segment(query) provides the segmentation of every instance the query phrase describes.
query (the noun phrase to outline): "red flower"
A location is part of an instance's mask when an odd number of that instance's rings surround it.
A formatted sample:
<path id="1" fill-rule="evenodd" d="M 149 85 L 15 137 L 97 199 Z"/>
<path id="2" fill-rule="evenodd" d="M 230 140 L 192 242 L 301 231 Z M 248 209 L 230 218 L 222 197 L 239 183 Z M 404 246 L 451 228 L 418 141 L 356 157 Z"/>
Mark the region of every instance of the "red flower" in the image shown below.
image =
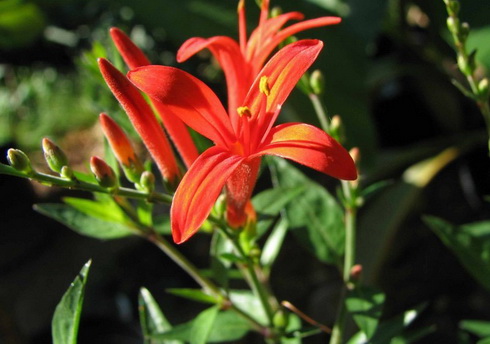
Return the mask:
<path id="1" fill-rule="evenodd" d="M 230 112 L 235 110 L 243 101 L 250 87 L 263 66 L 267 58 L 278 45 L 287 38 L 307 29 L 337 24 L 342 20 L 338 17 L 323 17 L 302 21 L 287 27 L 283 28 L 289 20 L 301 20 L 305 17 L 300 12 L 289 12 L 269 19 L 269 6 L 270 0 L 262 0 L 260 19 L 258 25 L 247 40 L 245 9 L 245 0 L 240 0 L 238 7 L 239 27 L 239 43 L 228 36 L 217 36 L 206 39 L 198 37 L 191 38 L 182 45 L 177 54 L 177 61 L 183 62 L 201 50 L 207 48 L 211 51 L 219 62 L 225 74 L 228 88 L 228 108 Z"/>
<path id="2" fill-rule="evenodd" d="M 179 69 L 163 66 L 145 66 L 130 71 L 127 76 L 138 88 L 160 103 L 167 113 L 177 116 L 189 126 L 214 142 L 214 146 L 202 153 L 184 176 L 176 191 L 171 208 L 172 233 L 175 242 L 182 243 L 191 237 L 205 221 L 222 189 L 226 185 L 227 207 L 227 220 L 233 226 L 243 225 L 247 218 L 247 208 L 255 184 L 261 157 L 266 154 L 287 158 L 337 178 L 351 180 L 357 177 L 356 168 L 348 152 L 322 130 L 304 123 L 289 123 L 273 127 L 282 105 L 300 78 L 316 59 L 323 45 L 319 40 L 302 40 L 287 46 L 274 55 L 260 72 L 237 108 L 226 112 L 218 98 L 202 81 Z"/>

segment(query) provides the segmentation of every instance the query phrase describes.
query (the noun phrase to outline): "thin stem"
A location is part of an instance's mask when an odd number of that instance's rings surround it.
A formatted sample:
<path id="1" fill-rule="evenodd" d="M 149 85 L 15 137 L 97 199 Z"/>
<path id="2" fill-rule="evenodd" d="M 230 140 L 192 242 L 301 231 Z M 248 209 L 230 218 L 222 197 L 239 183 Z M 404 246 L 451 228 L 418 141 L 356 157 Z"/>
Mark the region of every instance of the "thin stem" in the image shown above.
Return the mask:
<path id="1" fill-rule="evenodd" d="M 257 275 L 255 268 L 255 263 L 245 253 L 240 245 L 234 237 L 230 234 L 225 226 L 219 225 L 218 227 L 225 237 L 228 238 L 241 258 L 245 260 L 245 264 L 240 264 L 239 268 L 246 273 L 249 284 L 255 295 L 257 295 L 267 315 L 270 325 L 274 324 L 273 323 L 273 318 L 274 312 L 271 305 L 269 301 L 271 296 L 265 287 L 260 281 Z"/>
<path id="2" fill-rule="evenodd" d="M 105 188 L 97 184 L 85 182 L 76 178 L 70 179 L 63 178 L 35 171 L 31 173 L 26 173 L 19 171 L 8 165 L 0 164 L 0 174 L 5 174 L 24 178 L 28 178 L 47 185 L 92 192 L 97 192 L 122 196 L 135 199 L 145 200 L 151 202 L 159 202 L 169 204 L 172 202 L 172 196 L 156 192 L 149 193 L 144 191 L 122 187 L 110 188 Z"/>
<path id="3" fill-rule="evenodd" d="M 330 132 L 330 122 L 326 108 L 322 103 L 321 99 L 319 98 L 317 94 L 311 93 L 310 92 L 309 96 L 315 111 L 320 122 L 320 124 L 323 130 L 328 133 Z"/>

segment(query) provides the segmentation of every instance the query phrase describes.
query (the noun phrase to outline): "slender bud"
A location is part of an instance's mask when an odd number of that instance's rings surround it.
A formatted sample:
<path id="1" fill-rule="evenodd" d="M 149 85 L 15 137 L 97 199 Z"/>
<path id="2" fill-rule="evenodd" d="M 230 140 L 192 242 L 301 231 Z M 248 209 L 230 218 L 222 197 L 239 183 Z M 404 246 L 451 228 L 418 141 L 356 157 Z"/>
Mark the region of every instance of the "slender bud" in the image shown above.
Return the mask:
<path id="1" fill-rule="evenodd" d="M 323 74 L 320 70 L 316 70 L 312 72 L 310 79 L 310 84 L 312 91 L 313 89 L 314 94 L 319 95 L 324 93 L 325 87 L 325 80 Z"/>
<path id="2" fill-rule="evenodd" d="M 33 172 L 32 166 L 30 160 L 26 154 L 22 151 L 17 149 L 9 149 L 7 153 L 7 158 L 9 163 L 12 167 L 18 171 L 23 172 L 27 174 L 29 174 Z"/>
<path id="3" fill-rule="evenodd" d="M 155 187 L 155 178 L 154 174 L 149 171 L 144 171 L 141 175 L 140 181 L 140 185 L 144 188 L 143 189 L 149 193 L 153 192 Z"/>
<path id="4" fill-rule="evenodd" d="M 92 172 L 96 178 L 100 186 L 110 188 L 117 186 L 117 178 L 115 173 L 111 167 L 103 160 L 96 156 L 93 156 L 90 161 L 90 167 Z"/>
<path id="5" fill-rule="evenodd" d="M 473 72 L 471 65 L 471 62 L 464 56 L 460 54 L 459 54 L 457 58 L 457 61 L 458 67 L 463 74 L 467 76 L 471 76 Z"/>
<path id="6" fill-rule="evenodd" d="M 463 22 L 460 26 L 460 29 L 458 35 L 459 40 L 464 44 L 469 35 L 470 31 L 470 26 L 467 22 Z"/>
<path id="7" fill-rule="evenodd" d="M 47 138 L 43 138 L 42 142 L 42 146 L 44 154 L 45 160 L 52 171 L 60 174 L 63 167 L 68 165 L 68 160 L 65 154 L 60 147 L 53 142 Z"/>
<path id="8" fill-rule="evenodd" d="M 352 266 L 350 273 L 351 279 L 354 281 L 359 281 L 360 278 L 362 273 L 362 265 L 358 264 Z"/>
<path id="9" fill-rule="evenodd" d="M 331 120 L 330 124 L 329 133 L 333 138 L 340 142 L 342 141 L 343 135 L 342 121 L 339 115 L 334 115 Z"/>
<path id="10" fill-rule="evenodd" d="M 287 327 L 288 323 L 288 317 L 284 311 L 283 309 L 280 309 L 274 314 L 273 319 L 273 323 L 275 328 L 284 329 Z"/>
<path id="11" fill-rule="evenodd" d="M 126 176 L 131 182 L 136 183 L 140 182 L 140 176 L 143 171 L 143 167 L 141 162 L 138 158 L 129 139 L 125 133 L 115 121 L 104 113 L 102 113 L 99 118 L 102 129 L 117 159 L 122 166 Z"/>

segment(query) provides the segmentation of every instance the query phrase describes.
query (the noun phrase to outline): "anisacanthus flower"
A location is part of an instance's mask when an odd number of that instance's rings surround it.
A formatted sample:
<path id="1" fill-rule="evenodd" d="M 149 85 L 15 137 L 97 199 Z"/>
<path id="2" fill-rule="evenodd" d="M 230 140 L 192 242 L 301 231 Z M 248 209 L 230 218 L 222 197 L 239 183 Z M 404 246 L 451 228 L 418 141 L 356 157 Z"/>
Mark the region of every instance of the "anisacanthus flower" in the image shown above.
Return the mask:
<path id="1" fill-rule="evenodd" d="M 198 52 L 204 49 L 209 49 L 218 61 L 226 76 L 228 95 L 228 108 L 230 112 L 234 111 L 243 101 L 250 87 L 269 56 L 279 44 L 289 37 L 308 29 L 337 24 L 341 22 L 341 18 L 328 16 L 303 21 L 304 15 L 299 12 L 290 12 L 269 18 L 269 10 L 270 0 L 262 0 L 260 17 L 258 26 L 253 31 L 247 40 L 247 33 L 245 9 L 245 0 L 240 0 L 238 6 L 238 16 L 239 42 L 227 36 L 216 36 L 209 38 L 194 37 L 189 39 L 182 45 L 177 54 L 177 61 L 183 62 Z M 289 20 L 299 20 L 299 22 L 284 28 Z"/>
<path id="2" fill-rule="evenodd" d="M 303 40 L 286 46 L 274 55 L 259 73 L 241 104 L 228 114 L 214 92 L 201 81 L 189 74 L 176 68 L 164 66 L 145 66 L 130 71 L 127 76 L 137 87 L 156 101 L 169 113 L 180 118 L 189 126 L 214 142 L 213 146 L 201 154 L 184 176 L 176 191 L 171 208 L 171 221 L 173 238 L 176 243 L 182 243 L 191 237 L 205 221 L 222 189 L 226 190 L 227 220 L 231 226 L 241 226 L 247 221 L 247 209 L 256 180 L 261 158 L 265 154 L 281 156 L 337 178 L 351 180 L 357 177 L 356 167 L 349 154 L 342 146 L 320 129 L 304 123 L 288 123 L 273 127 L 282 105 L 300 78 L 316 59 L 324 44 L 319 40 Z"/>
<path id="3" fill-rule="evenodd" d="M 189 167 L 199 154 L 197 149 L 185 125 L 178 117 L 170 116 L 160 108 L 159 103 L 154 104 L 154 105 L 161 119 L 165 129 L 175 145 L 186 166 Z M 146 56 L 131 40 L 124 32 L 117 28 L 110 28 L 110 34 L 115 45 L 127 65 L 131 69 L 152 64 Z"/>

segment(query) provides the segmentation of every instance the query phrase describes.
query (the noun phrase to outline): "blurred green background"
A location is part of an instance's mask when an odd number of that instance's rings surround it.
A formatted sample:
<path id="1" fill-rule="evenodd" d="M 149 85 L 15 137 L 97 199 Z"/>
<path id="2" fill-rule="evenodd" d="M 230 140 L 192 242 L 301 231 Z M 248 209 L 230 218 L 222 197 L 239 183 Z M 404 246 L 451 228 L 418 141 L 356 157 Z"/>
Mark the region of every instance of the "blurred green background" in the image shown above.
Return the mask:
<path id="1" fill-rule="evenodd" d="M 326 15 L 343 16 L 342 25 L 303 32 L 299 37 L 323 39 L 325 48 L 315 66 L 325 74 L 327 87 L 324 100 L 331 114 L 340 114 L 344 123 L 347 147 L 361 147 L 364 183 L 368 185 L 383 179 L 390 184 L 368 201 L 360 214 L 359 259 L 366 267 L 366 281 L 388 293 L 384 316 L 389 317 L 424 302 L 427 308 L 414 326 L 432 326 L 432 332 L 419 343 L 449 343 L 472 342 L 477 340 L 459 330 L 458 323 L 465 319 L 490 319 L 490 294 L 464 270 L 458 261 L 421 220 L 422 214 L 433 214 L 458 224 L 488 219 L 490 212 L 485 196 L 490 192 L 490 165 L 486 151 L 483 121 L 476 107 L 451 84 L 451 78 L 461 79 L 454 62 L 455 56 L 445 24 L 446 13 L 443 1 L 373 0 L 273 0 L 272 5 L 287 11 L 301 11 L 308 18 Z M 96 58 L 103 56 L 122 66 L 107 33 L 112 25 L 124 29 L 156 64 L 176 65 L 175 52 L 186 39 L 193 36 L 236 35 L 236 0 L 151 0 L 140 2 L 125 0 L 0 0 L 0 143 L 3 160 L 8 147 L 22 148 L 39 163 L 41 137 L 49 136 L 65 149 L 76 168 L 85 169 L 90 155 L 102 152 L 102 135 L 96 124 L 98 114 L 103 111 L 116 118 L 130 131 L 130 126 L 97 71 Z M 174 322 L 187 321 L 195 309 L 188 303 L 165 294 L 164 288 L 188 285 L 190 280 L 155 249 L 135 238 L 112 242 L 99 242 L 79 236 L 30 210 L 33 203 L 57 200 L 68 193 L 62 190 L 49 190 L 0 175 L 2 223 L 0 233 L 0 343 L 49 343 L 50 315 L 66 287 L 86 260 L 94 258 L 81 330 L 81 343 L 140 343 L 136 313 L 136 294 L 140 286 L 148 287 Z M 333 321 L 339 279 L 333 270 L 310 256 L 291 238 L 287 244 L 272 278 L 278 296 L 304 306 L 306 311 L 327 324 Z M 483 73 L 490 71 L 490 8 L 484 0 L 462 0 L 461 18 L 472 25 L 469 46 L 478 47 L 477 59 Z M 406 182 L 403 173 L 407 168 L 451 146 L 460 147 L 460 155 L 423 188 Z M 179 66 L 204 80 L 220 95 L 224 95 L 223 74 L 205 53 Z M 280 121 L 300 121 L 318 124 L 309 100 L 299 90 L 294 92 L 280 116 Z M 207 253 L 207 241 L 204 237 L 182 247 L 196 262 Z M 251 0 L 247 4 L 249 29 L 256 24 L 258 9 Z M 331 187 L 332 182 L 312 173 L 313 177 Z"/>

